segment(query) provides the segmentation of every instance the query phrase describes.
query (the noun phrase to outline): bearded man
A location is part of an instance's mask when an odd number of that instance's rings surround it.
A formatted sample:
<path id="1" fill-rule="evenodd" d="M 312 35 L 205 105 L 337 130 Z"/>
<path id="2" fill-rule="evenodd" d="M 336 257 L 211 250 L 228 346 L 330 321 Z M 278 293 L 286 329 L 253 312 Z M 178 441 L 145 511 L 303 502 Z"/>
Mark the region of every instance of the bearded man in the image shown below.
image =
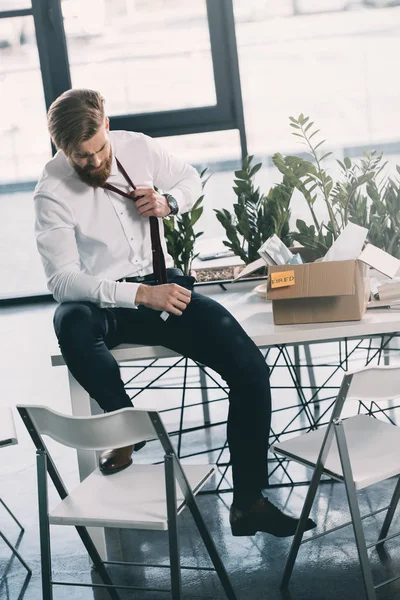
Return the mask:
<path id="1" fill-rule="evenodd" d="M 140 132 L 110 131 L 102 97 L 97 91 L 76 89 L 63 93 L 48 110 L 48 127 L 53 142 L 58 151 L 45 167 L 34 192 L 37 245 L 42 258 L 49 290 L 59 303 L 54 316 L 54 326 L 62 354 L 71 373 L 105 412 L 133 406 L 121 380 L 119 368 L 110 351 L 116 345 L 126 343 L 163 346 L 203 364 L 218 372 L 228 384 L 230 404 L 227 429 L 233 477 L 233 501 L 230 511 L 230 521 L 233 535 L 254 535 L 258 530 L 282 537 L 295 534 L 298 520 L 284 514 L 261 494 L 267 480 L 267 455 L 271 413 L 269 370 L 260 351 L 231 314 L 217 302 L 192 290 L 191 282 L 174 266 L 165 244 L 162 219 L 172 214 L 188 211 L 201 193 L 201 183 L 197 170 L 165 151 L 158 142 Z M 105 476 L 130 466 L 135 446 L 109 450 L 101 455 L 99 468 Z M 163 280 L 163 271 L 167 273 L 168 281 Z M 316 526 L 310 519 L 307 528 Z"/>

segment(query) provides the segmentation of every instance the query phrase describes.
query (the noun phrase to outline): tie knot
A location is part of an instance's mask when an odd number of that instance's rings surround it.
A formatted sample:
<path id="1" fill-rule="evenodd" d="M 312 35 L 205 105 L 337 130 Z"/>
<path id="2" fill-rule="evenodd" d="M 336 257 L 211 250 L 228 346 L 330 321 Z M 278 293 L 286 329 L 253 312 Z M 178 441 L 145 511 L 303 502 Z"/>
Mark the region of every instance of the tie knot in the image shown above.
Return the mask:
<path id="1" fill-rule="evenodd" d="M 136 200 L 135 195 L 135 190 L 131 190 L 133 191 L 128 192 L 129 197 L 134 200 Z"/>

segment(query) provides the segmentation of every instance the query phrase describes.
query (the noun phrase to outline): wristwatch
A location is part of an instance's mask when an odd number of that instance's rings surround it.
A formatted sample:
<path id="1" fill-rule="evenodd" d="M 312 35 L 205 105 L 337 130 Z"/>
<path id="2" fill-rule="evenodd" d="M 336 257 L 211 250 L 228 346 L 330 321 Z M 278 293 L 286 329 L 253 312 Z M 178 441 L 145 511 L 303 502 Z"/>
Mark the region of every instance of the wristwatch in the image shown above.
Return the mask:
<path id="1" fill-rule="evenodd" d="M 173 196 L 167 193 L 166 193 L 162 195 L 166 198 L 169 208 L 170 208 L 170 212 L 168 216 L 174 216 L 178 214 L 179 210 L 178 202 L 177 201 Z"/>

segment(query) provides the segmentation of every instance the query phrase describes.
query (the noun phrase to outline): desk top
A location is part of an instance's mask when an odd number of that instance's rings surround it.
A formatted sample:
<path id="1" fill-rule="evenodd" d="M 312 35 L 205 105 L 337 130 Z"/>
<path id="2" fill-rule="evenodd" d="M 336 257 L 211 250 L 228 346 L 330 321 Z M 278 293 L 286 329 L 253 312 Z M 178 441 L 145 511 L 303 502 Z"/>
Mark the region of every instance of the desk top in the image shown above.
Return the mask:
<path id="1" fill-rule="evenodd" d="M 196 288 L 197 292 L 206 294 L 222 304 L 231 312 L 254 341 L 258 347 L 265 347 L 279 345 L 294 345 L 299 344 L 331 341 L 346 338 L 359 338 L 383 334 L 400 332 L 400 309 L 378 309 L 368 310 L 361 321 L 354 321 L 293 325 L 273 325 L 272 303 L 256 294 L 254 289 L 259 282 L 240 281 L 235 283 L 224 284 L 226 291 L 219 285 L 200 286 Z M 157 346 L 144 346 L 123 344 L 113 349 L 112 354 L 120 361 L 126 360 L 160 358 L 178 356 L 170 350 Z M 65 364 L 62 356 L 56 355 L 51 357 L 53 366 Z"/>

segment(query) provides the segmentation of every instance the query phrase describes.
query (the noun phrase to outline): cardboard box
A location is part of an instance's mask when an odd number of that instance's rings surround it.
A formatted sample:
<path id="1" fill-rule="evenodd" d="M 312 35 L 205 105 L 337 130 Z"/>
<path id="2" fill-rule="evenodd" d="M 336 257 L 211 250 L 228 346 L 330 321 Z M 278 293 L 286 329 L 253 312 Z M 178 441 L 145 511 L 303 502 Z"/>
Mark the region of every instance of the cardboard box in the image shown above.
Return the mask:
<path id="1" fill-rule="evenodd" d="M 272 300 L 274 324 L 292 324 L 360 320 L 365 313 L 370 291 L 369 282 L 369 269 L 368 265 L 358 260 L 343 260 L 339 261 L 309 263 L 300 265 L 279 265 L 269 266 L 269 274 L 267 290 L 267 298 Z M 283 286 L 273 288 L 272 285 Z"/>

